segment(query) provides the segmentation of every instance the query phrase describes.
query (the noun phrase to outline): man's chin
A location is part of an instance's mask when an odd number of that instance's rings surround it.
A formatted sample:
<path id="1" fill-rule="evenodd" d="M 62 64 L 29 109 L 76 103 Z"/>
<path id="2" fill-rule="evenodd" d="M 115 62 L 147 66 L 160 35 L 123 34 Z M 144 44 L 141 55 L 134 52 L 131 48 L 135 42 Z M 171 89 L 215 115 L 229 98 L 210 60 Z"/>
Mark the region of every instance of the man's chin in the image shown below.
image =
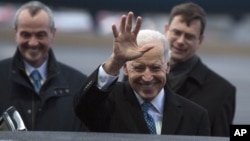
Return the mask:
<path id="1" fill-rule="evenodd" d="M 183 58 L 181 55 L 175 55 L 177 54 L 171 56 L 171 60 L 175 62 L 182 62 Z"/>
<path id="2" fill-rule="evenodd" d="M 145 101 L 152 101 L 154 98 L 154 96 L 152 95 L 149 96 L 148 94 L 146 97 L 145 95 L 142 99 Z"/>
<path id="3" fill-rule="evenodd" d="M 144 91 L 142 92 L 144 97 L 147 98 L 155 97 L 154 96 L 155 94 L 151 91 Z"/>

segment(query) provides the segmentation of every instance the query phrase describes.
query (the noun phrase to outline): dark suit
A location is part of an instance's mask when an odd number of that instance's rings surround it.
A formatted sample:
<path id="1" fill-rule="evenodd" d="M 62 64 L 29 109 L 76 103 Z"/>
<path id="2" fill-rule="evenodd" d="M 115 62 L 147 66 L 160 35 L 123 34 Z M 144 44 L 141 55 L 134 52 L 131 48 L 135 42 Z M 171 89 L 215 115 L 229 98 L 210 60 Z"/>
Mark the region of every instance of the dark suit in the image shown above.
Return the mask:
<path id="1" fill-rule="evenodd" d="M 226 80 L 208 68 L 202 63 L 200 59 L 199 59 L 192 69 L 188 74 L 186 80 L 182 84 L 175 92 L 191 100 L 205 108 L 208 112 L 209 118 L 211 125 L 211 135 L 216 136 L 229 136 L 229 126 L 233 121 L 235 110 L 235 102 L 236 88 Z"/>
<path id="2" fill-rule="evenodd" d="M 88 78 L 82 86 L 81 93 L 75 96 L 74 107 L 75 105 L 75 111 L 79 118 L 88 126 L 91 131 L 107 132 L 126 133 L 150 133 L 144 120 L 142 111 L 139 103 L 132 89 L 127 82 L 122 83 L 118 82 L 112 85 L 112 87 L 106 92 L 102 92 L 96 87 L 98 70 L 97 68 Z M 164 111 L 162 125 L 162 130 L 161 134 L 168 134 L 191 135 L 210 135 L 209 121 L 208 118 L 207 111 L 200 106 L 182 97 L 175 94 L 166 86 L 165 89 L 165 98 Z"/>

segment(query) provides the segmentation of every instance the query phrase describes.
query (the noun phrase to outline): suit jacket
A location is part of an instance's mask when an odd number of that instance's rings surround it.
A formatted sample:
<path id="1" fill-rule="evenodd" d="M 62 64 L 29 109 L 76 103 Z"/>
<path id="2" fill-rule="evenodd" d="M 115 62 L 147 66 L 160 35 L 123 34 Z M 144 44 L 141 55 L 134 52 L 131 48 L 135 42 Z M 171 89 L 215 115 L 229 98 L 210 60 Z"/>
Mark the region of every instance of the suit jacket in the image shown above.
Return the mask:
<path id="1" fill-rule="evenodd" d="M 36 93 L 25 71 L 23 59 L 18 49 L 13 57 L 0 61 L 0 115 L 4 111 L 11 106 L 15 106 L 15 107 L 19 112 L 28 130 L 43 131 L 83 131 L 87 130 L 80 120 L 75 116 L 73 108 L 73 98 L 75 94 L 79 91 L 81 84 L 86 78 L 86 76 L 78 71 L 64 64 L 57 62 L 53 54 L 52 50 L 49 51 L 49 57 L 47 71 L 47 78 L 41 88 L 39 94 Z"/>
<path id="2" fill-rule="evenodd" d="M 98 69 L 89 76 L 83 85 L 79 94 L 75 96 L 74 106 L 75 108 L 75 112 L 80 119 L 84 122 L 91 131 L 100 132 L 132 133 L 149 133 L 147 126 L 142 113 L 141 107 L 133 91 L 128 82 L 120 82 L 114 83 L 110 89 L 105 92 L 100 91 L 96 86 L 97 81 Z M 165 89 L 165 100 L 161 134 L 197 135 L 210 135 L 210 130 L 208 116 L 206 110 L 200 106 L 182 97 L 177 95 L 166 86 Z"/>
<path id="3" fill-rule="evenodd" d="M 211 126 L 211 136 L 229 136 L 230 134 L 229 125 L 232 124 L 235 112 L 236 88 L 226 80 L 214 72 L 203 64 L 200 59 L 193 68 L 188 75 L 187 79 L 183 82 L 179 89 L 175 91 L 175 92 L 188 99 L 189 99 L 207 109 Z"/>

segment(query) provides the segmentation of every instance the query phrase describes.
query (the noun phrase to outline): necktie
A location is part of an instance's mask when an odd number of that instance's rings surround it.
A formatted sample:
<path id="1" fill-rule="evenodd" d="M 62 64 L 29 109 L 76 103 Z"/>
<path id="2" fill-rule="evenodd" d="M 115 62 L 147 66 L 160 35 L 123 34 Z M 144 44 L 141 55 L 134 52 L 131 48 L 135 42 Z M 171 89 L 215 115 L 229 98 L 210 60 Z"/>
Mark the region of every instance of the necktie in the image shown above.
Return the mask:
<path id="1" fill-rule="evenodd" d="M 38 70 L 34 70 L 30 75 L 33 81 L 33 84 L 34 88 L 37 93 L 40 91 L 41 85 L 41 76 Z"/>
<path id="2" fill-rule="evenodd" d="M 149 114 L 148 113 L 149 108 L 153 105 L 152 104 L 147 102 L 144 102 L 142 105 L 142 109 L 144 116 L 144 118 L 146 122 L 151 134 L 156 134 L 156 129 L 154 121 L 151 115 Z"/>

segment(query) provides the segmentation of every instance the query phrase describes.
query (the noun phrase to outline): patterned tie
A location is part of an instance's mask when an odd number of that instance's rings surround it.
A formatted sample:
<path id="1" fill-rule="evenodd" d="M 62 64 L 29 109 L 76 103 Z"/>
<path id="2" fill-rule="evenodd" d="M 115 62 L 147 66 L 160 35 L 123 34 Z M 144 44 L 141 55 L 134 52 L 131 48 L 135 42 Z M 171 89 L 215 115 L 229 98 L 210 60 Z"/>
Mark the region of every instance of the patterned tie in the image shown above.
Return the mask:
<path id="1" fill-rule="evenodd" d="M 41 86 L 41 76 L 38 70 L 34 70 L 30 75 L 33 81 L 33 85 L 36 92 L 39 93 Z"/>
<path id="2" fill-rule="evenodd" d="M 146 122 L 151 134 L 156 134 L 156 129 L 154 121 L 151 115 L 149 114 L 148 113 L 149 108 L 153 105 L 152 104 L 147 102 L 144 102 L 142 105 L 143 115 L 144 113 L 144 118 Z"/>

